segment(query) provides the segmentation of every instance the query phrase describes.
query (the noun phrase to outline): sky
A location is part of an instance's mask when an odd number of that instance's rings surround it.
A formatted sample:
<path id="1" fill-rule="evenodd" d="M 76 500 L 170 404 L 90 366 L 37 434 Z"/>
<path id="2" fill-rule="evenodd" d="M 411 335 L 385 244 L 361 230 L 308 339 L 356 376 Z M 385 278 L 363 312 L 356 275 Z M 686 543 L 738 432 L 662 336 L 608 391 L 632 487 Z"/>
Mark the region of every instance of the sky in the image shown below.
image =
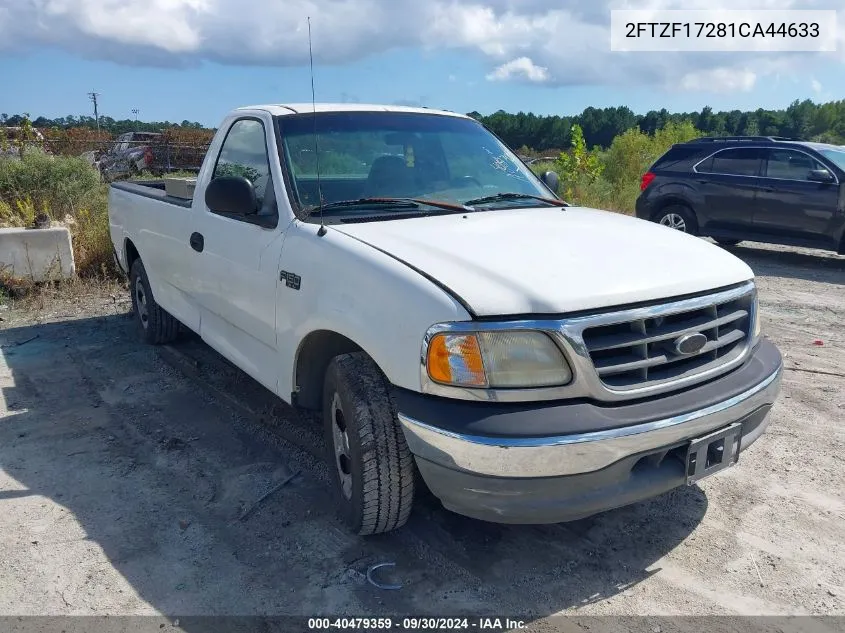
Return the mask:
<path id="1" fill-rule="evenodd" d="M 845 98 L 845 12 L 841 12 L 836 53 L 626 53 L 610 51 L 610 9 L 675 9 L 718 8 L 830 9 L 839 3 L 820 0 L 401 0 L 27 0 L 0 0 L 0 112 L 52 117 L 93 112 L 87 93 L 98 92 L 100 115 L 131 119 L 136 108 L 142 120 L 196 121 L 213 127 L 229 109 L 243 105 L 311 101 L 307 17 L 311 19 L 317 101 L 408 104 L 487 114 L 498 110 L 570 115 L 589 107 L 627 106 L 639 113 L 664 107 L 671 111 L 698 111 L 707 104 L 715 110 L 783 108 L 796 99 L 823 101 Z"/>

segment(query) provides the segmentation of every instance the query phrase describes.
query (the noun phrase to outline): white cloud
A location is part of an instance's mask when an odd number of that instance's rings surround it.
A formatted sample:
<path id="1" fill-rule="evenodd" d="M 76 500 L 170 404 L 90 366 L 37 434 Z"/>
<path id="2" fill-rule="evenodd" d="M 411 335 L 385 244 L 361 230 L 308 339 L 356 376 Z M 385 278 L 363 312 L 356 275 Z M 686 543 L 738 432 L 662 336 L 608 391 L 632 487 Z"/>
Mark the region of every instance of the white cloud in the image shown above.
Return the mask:
<path id="1" fill-rule="evenodd" d="M 525 79 L 532 82 L 539 83 L 548 81 L 549 77 L 548 69 L 544 67 L 540 67 L 534 64 L 530 58 L 526 57 L 520 57 L 499 66 L 486 76 L 489 81 L 505 81 L 517 78 Z"/>
<path id="2" fill-rule="evenodd" d="M 330 0 L 162 0 L 0 0 L 0 49 L 18 52 L 54 46 L 75 55 L 130 65 L 177 66 L 195 65 L 207 60 L 219 63 L 288 66 L 308 63 L 307 16 L 311 16 L 315 63 L 344 64 L 396 48 L 459 51 L 476 56 L 486 66 L 489 80 L 542 82 L 548 85 L 604 84 L 659 87 L 710 92 L 753 89 L 765 76 L 802 77 L 811 56 L 782 54 L 618 53 L 610 52 L 609 23 L 611 8 L 685 9 L 706 8 L 829 8 L 829 0 L 551 0 Z M 845 19 L 839 21 L 840 51 L 823 56 L 845 63 Z"/>
<path id="3" fill-rule="evenodd" d="M 679 85 L 682 90 L 696 92 L 726 93 L 735 92 L 747 92 L 753 89 L 757 80 L 757 74 L 751 70 L 725 67 L 687 73 L 681 78 Z"/>
<path id="4" fill-rule="evenodd" d="M 823 93 L 823 88 L 822 84 L 816 79 L 814 77 L 811 81 L 811 87 L 814 93 L 819 94 Z"/>

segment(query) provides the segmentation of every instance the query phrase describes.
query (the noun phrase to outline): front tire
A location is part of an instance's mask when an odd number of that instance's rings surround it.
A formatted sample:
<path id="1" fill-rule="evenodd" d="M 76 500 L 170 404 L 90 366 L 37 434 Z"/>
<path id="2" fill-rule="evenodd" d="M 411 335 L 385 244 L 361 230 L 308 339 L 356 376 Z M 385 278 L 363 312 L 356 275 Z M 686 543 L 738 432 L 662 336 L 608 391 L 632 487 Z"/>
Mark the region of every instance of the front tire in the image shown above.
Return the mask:
<path id="1" fill-rule="evenodd" d="M 698 224 L 694 213 L 688 207 L 681 205 L 669 205 L 657 212 L 654 217 L 654 221 L 662 225 L 693 235 L 698 235 Z"/>
<path id="2" fill-rule="evenodd" d="M 179 331 L 179 322 L 156 303 L 152 293 L 146 272 L 141 259 L 136 259 L 132 265 L 130 273 L 130 288 L 132 299 L 133 310 L 136 316 L 136 323 L 139 336 L 143 342 L 153 345 L 159 345 L 169 343 L 177 338 Z"/>
<path id="3" fill-rule="evenodd" d="M 323 398 L 324 431 L 331 478 L 340 513 L 351 530 L 360 535 L 370 535 L 395 530 L 407 522 L 413 504 L 415 481 L 414 465 L 390 395 L 386 378 L 372 360 L 362 352 L 336 356 L 330 363 L 325 376 Z"/>

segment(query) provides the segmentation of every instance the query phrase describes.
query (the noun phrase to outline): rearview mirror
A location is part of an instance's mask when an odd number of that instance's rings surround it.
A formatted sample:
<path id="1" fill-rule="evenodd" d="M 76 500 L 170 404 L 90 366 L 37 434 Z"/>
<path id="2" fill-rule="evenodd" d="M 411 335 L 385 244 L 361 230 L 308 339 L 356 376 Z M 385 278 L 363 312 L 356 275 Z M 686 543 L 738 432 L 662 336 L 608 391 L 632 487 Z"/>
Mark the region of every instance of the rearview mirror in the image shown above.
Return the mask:
<path id="1" fill-rule="evenodd" d="M 249 215 L 257 213 L 258 207 L 255 189 L 249 180 L 241 176 L 222 176 L 213 179 L 206 188 L 205 195 L 205 203 L 212 212 L 242 215 Z"/>
<path id="2" fill-rule="evenodd" d="M 384 140 L 385 144 L 390 146 L 401 145 L 408 145 L 415 139 L 414 135 L 407 133 L 393 132 L 395 133 L 389 133 L 384 136 Z"/>
<path id="3" fill-rule="evenodd" d="M 817 182 L 828 183 L 834 181 L 834 176 L 826 169 L 816 169 L 810 171 L 807 177 L 808 180 Z"/>
<path id="4" fill-rule="evenodd" d="M 556 194 L 559 184 L 559 177 L 557 173 L 553 171 L 546 171 L 540 177 L 543 183 L 550 189 Z"/>

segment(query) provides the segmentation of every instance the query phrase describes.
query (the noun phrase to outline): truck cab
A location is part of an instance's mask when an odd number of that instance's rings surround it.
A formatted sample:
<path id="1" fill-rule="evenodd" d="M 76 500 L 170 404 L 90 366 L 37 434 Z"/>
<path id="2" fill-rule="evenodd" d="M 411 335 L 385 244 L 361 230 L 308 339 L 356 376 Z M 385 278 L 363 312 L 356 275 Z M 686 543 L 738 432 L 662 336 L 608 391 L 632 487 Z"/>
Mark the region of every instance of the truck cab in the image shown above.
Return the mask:
<path id="1" fill-rule="evenodd" d="M 762 434 L 779 390 L 782 362 L 778 350 L 761 335 L 753 273 L 741 260 L 712 244 L 657 224 L 613 213 L 574 206 L 556 197 L 554 173 L 539 178 L 497 138 L 473 118 L 445 111 L 377 105 L 293 104 L 241 107 L 226 116 L 210 146 L 189 199 L 170 194 L 162 182 L 111 184 L 110 228 L 117 261 L 129 277 L 138 333 L 148 344 L 168 343 L 185 327 L 288 404 L 320 411 L 339 512 L 354 532 L 371 535 L 400 527 L 409 517 L 416 488 L 424 484 L 452 511 L 485 520 L 509 523 L 545 523 L 572 520 L 645 499 L 728 468 Z"/>

